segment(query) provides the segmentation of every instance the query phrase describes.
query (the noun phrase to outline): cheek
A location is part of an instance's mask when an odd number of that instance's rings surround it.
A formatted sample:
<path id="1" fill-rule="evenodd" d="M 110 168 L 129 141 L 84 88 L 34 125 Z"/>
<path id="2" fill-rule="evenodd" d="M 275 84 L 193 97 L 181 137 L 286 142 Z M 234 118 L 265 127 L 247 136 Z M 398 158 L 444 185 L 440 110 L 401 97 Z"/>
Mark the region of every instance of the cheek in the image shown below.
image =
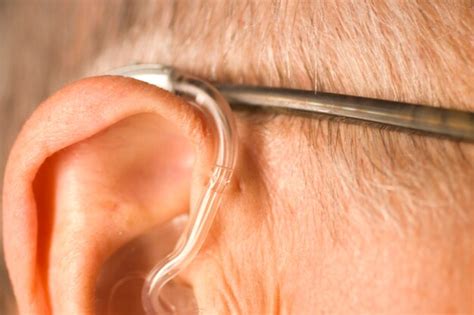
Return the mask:
<path id="1" fill-rule="evenodd" d="M 268 196 L 247 190 L 244 197 L 226 200 L 227 207 L 223 208 L 204 250 L 188 270 L 186 277 L 194 286 L 200 309 L 218 309 L 218 313 L 270 313 L 277 308 L 284 312 L 293 313 L 331 312 L 347 314 L 356 312 L 365 313 L 469 313 L 473 306 L 472 302 L 474 261 L 472 229 L 464 227 L 439 231 L 439 227 L 428 223 L 415 234 L 407 230 L 402 233 L 390 226 L 380 226 L 376 229 L 341 223 L 337 225 L 338 231 L 348 237 L 335 240 L 327 231 L 326 222 L 308 224 L 312 216 L 309 209 L 299 209 L 305 215 L 294 215 L 293 220 L 284 215 L 277 217 L 268 214 L 277 212 L 288 213 L 289 208 L 268 208 Z"/>
<path id="2" fill-rule="evenodd" d="M 468 313 L 472 308 L 473 277 L 472 232 L 462 231 L 446 231 L 446 235 L 452 235 L 450 240 L 430 232 L 436 227 L 426 225 L 426 229 L 415 235 L 405 231 L 403 235 L 388 228 L 379 234 L 367 230 L 363 238 L 353 230 L 351 238 L 335 242 L 329 237 L 316 242 L 306 250 L 293 250 L 291 255 L 294 259 L 282 273 L 281 297 L 283 305 L 290 305 L 295 310 L 316 310 L 320 312 L 329 310 L 335 313 L 390 313 L 401 314 Z M 307 236 L 301 235 L 300 239 L 302 249 L 304 240 Z"/>
<path id="3" fill-rule="evenodd" d="M 473 263 L 472 256 L 472 241 L 465 242 L 466 231 L 445 231 L 449 237 L 434 234 L 435 226 L 427 226 L 416 234 L 405 231 L 403 235 L 388 230 L 379 235 L 367 235 L 366 239 L 351 242 L 351 246 L 335 254 L 327 253 L 332 265 L 326 265 L 327 276 L 323 281 L 324 285 L 321 289 L 332 293 L 327 296 L 327 302 L 339 300 L 345 302 L 335 306 L 343 310 L 357 309 L 365 312 L 388 313 L 386 312 L 427 314 L 440 313 L 463 313 L 472 308 L 472 275 L 470 280 L 466 279 L 466 275 L 472 274 Z"/>

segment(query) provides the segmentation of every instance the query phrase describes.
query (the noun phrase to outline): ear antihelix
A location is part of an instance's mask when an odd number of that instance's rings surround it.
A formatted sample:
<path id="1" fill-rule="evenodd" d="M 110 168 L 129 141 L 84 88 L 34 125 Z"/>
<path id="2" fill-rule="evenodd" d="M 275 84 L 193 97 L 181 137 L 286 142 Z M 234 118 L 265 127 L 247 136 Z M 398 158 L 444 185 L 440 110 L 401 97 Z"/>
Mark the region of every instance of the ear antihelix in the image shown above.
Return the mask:
<path id="1" fill-rule="evenodd" d="M 210 176 L 207 184 L 204 188 L 195 204 L 195 208 L 191 209 L 188 220 L 180 237 L 173 251 L 163 260 L 159 262 L 147 275 L 142 292 L 142 301 L 145 312 L 150 315 L 168 313 L 176 314 L 183 313 L 190 314 L 191 309 L 183 309 L 182 305 L 192 305 L 193 303 L 176 304 L 169 301 L 162 294 L 163 288 L 168 283 L 195 258 L 205 241 L 218 209 L 223 193 L 231 179 L 237 158 L 237 136 L 235 122 L 229 105 L 223 96 L 210 84 L 197 78 L 182 73 L 172 68 L 159 65 L 136 65 L 113 71 L 109 74 L 126 76 L 152 84 L 176 94 L 186 99 L 190 106 L 194 106 L 202 112 L 211 130 L 216 144 L 215 161 L 209 171 Z"/>

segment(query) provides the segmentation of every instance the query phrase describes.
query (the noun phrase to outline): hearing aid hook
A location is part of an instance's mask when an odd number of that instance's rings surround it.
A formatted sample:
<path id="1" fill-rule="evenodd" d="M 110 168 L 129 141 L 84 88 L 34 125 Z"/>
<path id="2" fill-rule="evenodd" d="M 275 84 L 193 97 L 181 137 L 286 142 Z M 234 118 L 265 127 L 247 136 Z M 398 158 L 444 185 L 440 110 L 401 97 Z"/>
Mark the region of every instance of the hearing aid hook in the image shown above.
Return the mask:
<path id="1" fill-rule="evenodd" d="M 211 169 L 210 179 L 200 196 L 194 210 L 190 212 L 189 218 L 185 228 L 172 253 L 154 267 L 146 278 L 142 293 L 142 303 L 147 314 L 170 313 L 175 311 L 173 306 L 160 299 L 160 294 L 164 286 L 193 260 L 201 248 L 206 238 L 220 204 L 222 193 L 231 179 L 237 158 L 237 134 L 233 114 L 227 101 L 213 86 L 202 80 L 179 72 L 173 68 L 160 65 L 136 65 L 115 70 L 108 74 L 125 76 L 140 80 L 164 89 L 181 96 L 189 101 L 190 106 L 195 106 L 208 117 L 208 122 L 212 127 L 217 146 L 215 162 Z"/>

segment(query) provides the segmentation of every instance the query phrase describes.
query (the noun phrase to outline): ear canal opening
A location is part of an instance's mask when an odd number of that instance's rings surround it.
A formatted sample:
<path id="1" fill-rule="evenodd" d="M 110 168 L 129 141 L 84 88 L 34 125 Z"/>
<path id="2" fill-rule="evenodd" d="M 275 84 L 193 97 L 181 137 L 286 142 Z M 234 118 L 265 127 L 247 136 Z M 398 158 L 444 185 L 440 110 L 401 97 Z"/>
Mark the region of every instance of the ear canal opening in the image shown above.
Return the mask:
<path id="1" fill-rule="evenodd" d="M 100 315 L 127 315 L 132 314 L 137 315 L 144 314 L 142 303 L 141 294 L 148 273 L 158 261 L 163 261 L 176 245 L 188 219 L 187 214 L 182 214 L 164 223 L 150 229 L 124 245 L 110 256 L 103 265 L 97 278 L 96 295 L 96 313 Z M 163 298 L 185 314 L 193 313 L 197 307 L 191 287 L 178 278 L 164 287 L 162 294 Z"/>

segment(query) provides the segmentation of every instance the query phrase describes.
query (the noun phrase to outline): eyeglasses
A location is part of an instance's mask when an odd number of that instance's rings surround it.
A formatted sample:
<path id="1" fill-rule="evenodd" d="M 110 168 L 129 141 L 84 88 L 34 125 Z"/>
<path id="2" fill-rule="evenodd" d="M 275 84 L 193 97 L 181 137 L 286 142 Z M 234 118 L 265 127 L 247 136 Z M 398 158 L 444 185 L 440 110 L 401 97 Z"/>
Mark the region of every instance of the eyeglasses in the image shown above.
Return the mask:
<path id="1" fill-rule="evenodd" d="M 426 132 L 470 142 L 474 141 L 474 112 L 431 107 L 422 105 L 359 97 L 292 89 L 249 86 L 216 85 L 216 87 L 228 101 L 232 105 L 238 104 L 244 106 L 280 108 L 299 111 L 324 114 L 372 122 Z"/>
<path id="2" fill-rule="evenodd" d="M 372 122 L 414 130 L 470 142 L 474 142 L 474 112 L 432 107 L 422 105 L 344 95 L 293 89 L 262 87 L 258 86 L 225 85 L 214 84 L 214 87 L 225 97 L 232 107 L 240 106 L 266 108 L 277 108 L 305 112 L 324 114 Z M 168 90 L 172 90 L 171 75 L 174 69 L 158 65 L 147 65 L 147 71 L 141 66 L 140 77 L 146 81 L 151 81 L 156 85 Z M 136 67 L 133 66 L 125 69 L 125 71 L 136 71 Z M 120 69 L 123 74 L 124 69 Z"/>

